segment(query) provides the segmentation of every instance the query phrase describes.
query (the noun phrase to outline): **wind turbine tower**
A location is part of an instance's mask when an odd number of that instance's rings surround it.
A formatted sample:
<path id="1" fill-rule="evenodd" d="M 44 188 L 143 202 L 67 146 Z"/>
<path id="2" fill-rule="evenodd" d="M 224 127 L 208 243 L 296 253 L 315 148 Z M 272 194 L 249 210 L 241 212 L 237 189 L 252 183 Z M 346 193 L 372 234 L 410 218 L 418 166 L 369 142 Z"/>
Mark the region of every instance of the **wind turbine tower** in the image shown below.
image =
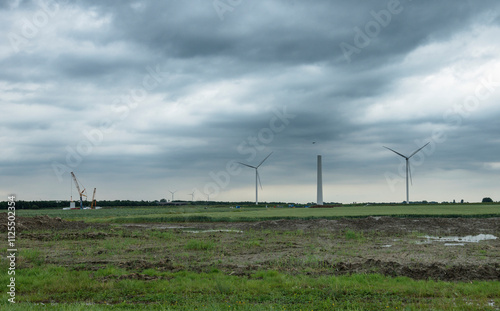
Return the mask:
<path id="1" fill-rule="evenodd" d="M 174 193 L 178 191 L 177 190 L 172 192 L 172 191 L 169 190 L 169 191 L 171 194 L 171 202 L 173 202 L 174 198 Z"/>
<path id="2" fill-rule="evenodd" d="M 319 205 L 323 205 L 323 196 L 322 177 L 322 157 L 323 156 L 319 155 L 317 157 L 317 203 L 315 204 Z"/>
<path id="3" fill-rule="evenodd" d="M 193 192 L 188 195 L 191 195 L 192 199 L 193 202 L 194 200 L 194 192 L 195 194 L 194 190 Z"/>
<path id="4" fill-rule="evenodd" d="M 383 146 L 385 148 L 395 153 L 404 158 L 405 158 L 406 164 L 406 204 L 409 204 L 409 175 L 411 180 L 411 169 L 409 163 L 410 158 L 412 157 L 421 150 L 429 144 L 431 142 L 429 142 L 423 146 L 415 151 L 409 156 L 406 156 L 390 148 Z"/>
<path id="5" fill-rule="evenodd" d="M 263 159 L 257 166 L 253 166 L 239 162 L 238 163 L 245 166 L 252 168 L 254 168 L 256 173 L 256 178 L 255 182 L 256 190 L 256 205 L 258 205 L 258 184 L 259 186 L 259 183 L 262 190 L 262 186 L 260 181 L 260 177 L 258 173 L 258 169 L 264 162 L 273 152 L 271 152 L 268 156 Z"/>

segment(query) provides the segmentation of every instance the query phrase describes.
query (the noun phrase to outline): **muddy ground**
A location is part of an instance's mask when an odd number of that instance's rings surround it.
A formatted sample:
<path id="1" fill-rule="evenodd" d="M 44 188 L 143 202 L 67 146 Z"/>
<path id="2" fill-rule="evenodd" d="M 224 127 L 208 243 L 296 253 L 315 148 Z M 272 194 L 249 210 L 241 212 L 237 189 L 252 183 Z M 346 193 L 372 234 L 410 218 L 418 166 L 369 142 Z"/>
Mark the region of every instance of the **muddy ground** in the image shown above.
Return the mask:
<path id="1" fill-rule="evenodd" d="M 314 220 L 276 220 L 252 222 L 208 223 L 188 223 L 172 224 L 168 223 L 152 224 L 126 224 L 125 227 L 160 228 L 177 228 L 218 229 L 253 230 L 264 230 L 297 231 L 295 230 L 311 231 L 324 230 L 334 232 L 348 229 L 367 232 L 373 231 L 382 232 L 386 234 L 398 234 L 412 232 L 421 232 L 429 234 L 442 235 L 470 235 L 500 232 L 500 217 L 488 218 L 440 218 L 436 217 L 418 218 L 378 217 L 365 217 L 363 218 L 344 218 L 337 220 L 316 219 Z"/>
<path id="2" fill-rule="evenodd" d="M 30 217 L 24 217 L 16 216 L 15 221 L 15 232 L 26 232 L 40 230 L 63 230 L 67 229 L 76 230 L 80 230 L 90 228 L 103 228 L 108 227 L 108 225 L 96 224 L 89 224 L 82 221 L 65 221 L 58 217 L 53 218 L 46 215 L 42 216 Z M 7 232 L 8 224 L 7 213 L 0 213 L 0 232 Z"/>
<path id="3" fill-rule="evenodd" d="M 110 265 L 125 269 L 131 273 L 119 277 L 148 280 L 152 278 L 143 273 L 146 268 L 167 271 L 190 270 L 200 272 L 208 272 L 216 269 L 227 274 L 249 277 L 258 270 L 271 269 L 293 274 L 324 275 L 339 275 L 355 273 L 379 273 L 389 276 L 406 276 L 415 279 L 430 279 L 452 281 L 500 280 L 500 218 L 407 218 L 385 217 L 349 218 L 334 220 L 284 220 L 236 223 L 166 223 L 111 225 L 92 225 L 81 222 L 72 222 L 44 216 L 29 218 L 17 217 L 20 247 L 39 249 L 45 263 L 61 265 L 76 269 L 98 270 Z M 489 238 L 478 242 L 466 242 L 463 238 L 478 235 Z M 458 241 L 440 241 L 426 236 L 462 238 Z M 28 260 L 23 263 L 28 266 L 32 263 Z M 5 232 L 6 227 L 0 227 L 1 231 Z"/>

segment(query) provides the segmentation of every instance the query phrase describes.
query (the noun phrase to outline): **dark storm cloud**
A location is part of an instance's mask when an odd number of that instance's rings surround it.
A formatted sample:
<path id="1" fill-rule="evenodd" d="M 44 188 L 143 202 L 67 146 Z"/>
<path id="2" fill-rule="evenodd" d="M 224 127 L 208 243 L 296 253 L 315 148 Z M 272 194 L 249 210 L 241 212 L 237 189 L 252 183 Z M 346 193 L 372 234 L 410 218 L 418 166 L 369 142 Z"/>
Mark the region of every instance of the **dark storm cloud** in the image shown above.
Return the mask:
<path id="1" fill-rule="evenodd" d="M 482 14 L 498 10 L 498 3 L 487 1 L 479 3 L 471 1 L 442 1 L 432 4 L 428 1 L 397 1 L 400 13 L 391 16 L 390 21 L 386 27 L 381 27 L 380 33 L 375 39 L 361 54 L 352 58 L 369 63 L 394 60 L 398 56 L 402 56 L 420 45 L 434 41 L 445 40 L 466 28 L 470 27 L 472 21 L 477 22 Z M 360 24 L 360 20 L 349 21 L 349 27 L 359 27 L 365 34 L 368 23 L 376 20 L 371 13 L 378 13 L 382 10 L 389 11 L 385 6 L 392 1 L 380 1 L 376 2 L 372 1 L 363 8 L 359 7 L 354 9 L 362 14 L 364 21 Z M 350 31 L 349 35 L 345 36 L 340 40 L 353 44 L 354 32 Z"/>
<path id="2" fill-rule="evenodd" d="M 353 27 L 365 28 L 366 24 L 375 18 L 370 13 L 385 10 L 390 2 L 381 0 L 367 3 L 343 3 L 338 1 L 292 2 L 286 1 L 258 2 L 246 3 L 234 9 L 223 23 L 217 19 L 211 2 L 203 1 L 193 1 L 188 4 L 174 1 L 158 3 L 143 3 L 143 7 L 136 9 L 126 2 L 112 5 L 106 4 L 100 9 L 102 13 L 113 14 L 115 40 L 134 40 L 153 49 L 160 51 L 169 57 L 189 58 L 198 57 L 224 56 L 246 61 L 268 62 L 305 63 L 329 60 L 334 61 L 341 58 L 339 46 L 341 42 L 351 42 L 354 37 Z M 468 26 L 471 19 L 477 18 L 479 14 L 494 9 L 498 4 L 492 1 L 478 3 L 469 1 L 444 1 L 430 5 L 427 1 L 392 1 L 399 3 L 400 13 L 391 17 L 389 25 L 381 30 L 376 43 L 371 44 L 365 53 L 361 53 L 357 59 L 388 60 L 409 51 L 426 41 L 441 40 Z"/>

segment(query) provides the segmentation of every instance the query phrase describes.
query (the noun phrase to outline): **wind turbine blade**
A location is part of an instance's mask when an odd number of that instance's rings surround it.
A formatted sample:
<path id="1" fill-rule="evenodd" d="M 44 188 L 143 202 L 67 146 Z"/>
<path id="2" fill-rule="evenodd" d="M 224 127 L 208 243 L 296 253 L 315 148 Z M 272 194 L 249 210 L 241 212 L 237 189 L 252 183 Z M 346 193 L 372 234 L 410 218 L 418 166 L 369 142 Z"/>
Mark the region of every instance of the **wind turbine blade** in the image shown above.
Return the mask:
<path id="1" fill-rule="evenodd" d="M 245 164 L 241 162 L 236 162 L 238 163 L 245 166 L 252 168 L 254 168 L 255 170 L 256 167 L 246 164 Z"/>
<path id="2" fill-rule="evenodd" d="M 256 173 L 258 180 L 261 190 L 262 190 L 262 184 L 261 183 L 260 176 L 257 169 L 256 170 L 257 173 Z"/>
<path id="3" fill-rule="evenodd" d="M 422 149 L 427 146 L 430 142 L 429 142 L 423 146 L 411 154 L 408 158 L 410 158 Z"/>
<path id="4" fill-rule="evenodd" d="M 258 166 L 257 164 L 257 168 L 261 166 L 261 163 L 262 165 L 264 161 L 268 159 L 267 158 L 274 152 L 272 152 L 262 160 L 259 164 Z"/>
<path id="5" fill-rule="evenodd" d="M 404 155 L 392 149 L 385 146 L 382 146 L 385 148 L 401 156 L 405 158 L 410 158 L 408 157 L 407 157 Z"/>

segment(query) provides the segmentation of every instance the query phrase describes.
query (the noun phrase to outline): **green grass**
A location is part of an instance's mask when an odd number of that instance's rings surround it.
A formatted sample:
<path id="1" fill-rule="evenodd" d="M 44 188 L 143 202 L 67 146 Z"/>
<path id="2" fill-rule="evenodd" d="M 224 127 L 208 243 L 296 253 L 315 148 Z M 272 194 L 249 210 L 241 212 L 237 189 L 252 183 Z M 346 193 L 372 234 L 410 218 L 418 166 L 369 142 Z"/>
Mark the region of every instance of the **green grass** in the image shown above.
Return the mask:
<path id="1" fill-rule="evenodd" d="M 347 230 L 346 230 L 344 234 L 345 234 L 345 238 L 348 240 L 357 240 L 359 241 L 364 240 L 364 236 L 362 232 L 356 232 L 350 229 L 349 229 Z"/>
<path id="2" fill-rule="evenodd" d="M 17 215 L 22 216 L 29 217 L 47 215 L 51 217 L 59 217 L 66 220 L 80 220 L 89 221 L 97 219 L 102 220 L 110 219 L 123 216 L 144 216 L 161 214 L 162 215 L 181 215 L 185 213 L 199 213 L 208 211 L 201 206 L 190 206 L 186 207 L 125 207 L 105 208 L 97 210 L 73 210 L 51 209 L 26 210 L 20 209 L 16 210 Z M 211 208 L 210 211 L 225 211 L 229 208 Z"/>
<path id="3" fill-rule="evenodd" d="M 237 210 L 221 207 L 204 209 L 204 206 L 143 208 L 139 207 L 133 208 L 116 208 L 96 210 L 18 210 L 17 215 L 22 216 L 32 216 L 47 215 L 53 217 L 59 217 L 69 220 L 83 220 L 89 222 L 127 223 L 148 222 L 202 222 L 225 221 L 255 221 L 285 219 L 315 219 L 319 218 L 332 219 L 346 217 L 391 216 L 403 217 L 407 216 L 418 217 L 488 217 L 495 216 L 500 217 L 500 204 L 450 204 L 448 205 L 420 205 L 358 206 L 348 205 L 332 208 L 281 208 L 247 207 Z"/>
<path id="4" fill-rule="evenodd" d="M 173 273 L 156 271 L 152 269 L 142 272 L 158 277 L 147 282 L 139 280 L 124 278 L 126 271 L 111 266 L 102 271 L 77 271 L 49 265 L 43 268 L 22 269 L 18 271 L 18 283 L 17 304 L 13 309 L 6 301 L 6 293 L 1 294 L 0 309 L 16 310 L 41 309 L 46 308 L 39 303 L 49 305 L 51 310 L 84 310 L 107 310 L 132 308 L 140 304 L 142 309 L 177 310 L 327 310 L 335 309 L 344 310 L 411 310 L 426 309 L 449 310 L 494 310 L 488 307 L 489 302 L 500 303 L 498 296 L 499 282 L 484 282 L 458 283 L 427 281 L 417 281 L 402 277 L 392 278 L 374 274 L 361 275 L 312 277 L 304 275 L 291 276 L 272 270 L 256 272 L 246 278 L 222 274 L 216 270 L 211 273 L 200 273 L 181 271 Z M 0 278 L 2 285 L 8 281 L 4 273 Z"/>
<path id="5" fill-rule="evenodd" d="M 33 264 L 37 266 L 40 266 L 43 262 L 42 255 L 40 251 L 39 250 L 31 249 L 27 249 L 25 250 L 21 250 L 20 255 L 22 258 Z"/>
<path id="6" fill-rule="evenodd" d="M 216 245 L 215 243 L 211 241 L 206 241 L 193 239 L 186 242 L 185 249 L 190 250 L 208 250 L 213 249 Z"/>
<path id="7" fill-rule="evenodd" d="M 104 222 L 124 223 L 131 222 L 202 222 L 225 221 L 255 221 L 285 219 L 316 219 L 320 218 L 329 219 L 335 219 L 345 217 L 390 216 L 395 216 L 402 217 L 409 216 L 428 217 L 432 216 L 453 217 L 491 216 L 493 215 L 500 216 L 500 205 L 444 205 L 440 206 L 434 205 L 413 205 L 409 206 L 345 206 L 333 208 L 305 209 L 307 208 L 251 208 L 234 212 L 230 209 L 215 211 L 209 209 L 207 210 L 184 211 L 181 213 L 152 213 L 140 216 L 136 215 L 129 215 L 124 211 L 123 215 L 103 218 L 95 217 L 91 221 Z"/>

